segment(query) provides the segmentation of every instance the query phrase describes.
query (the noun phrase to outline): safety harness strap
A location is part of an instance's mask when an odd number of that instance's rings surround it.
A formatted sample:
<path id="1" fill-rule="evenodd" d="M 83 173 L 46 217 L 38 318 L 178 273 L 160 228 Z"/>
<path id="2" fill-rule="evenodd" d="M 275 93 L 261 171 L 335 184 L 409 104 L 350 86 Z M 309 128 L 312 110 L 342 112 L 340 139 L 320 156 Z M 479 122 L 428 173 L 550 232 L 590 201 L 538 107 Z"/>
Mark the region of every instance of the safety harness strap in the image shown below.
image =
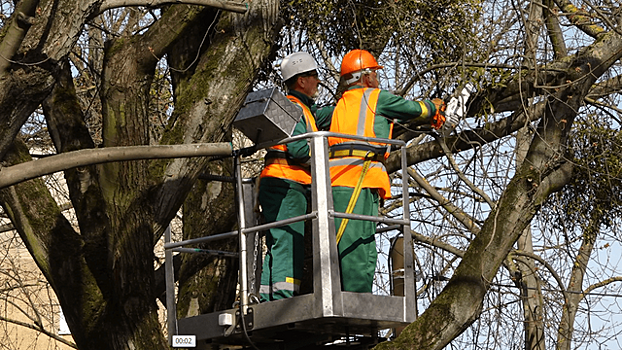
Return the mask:
<path id="1" fill-rule="evenodd" d="M 345 213 L 350 214 L 353 212 L 356 203 L 361 192 L 363 180 L 367 172 L 368 171 L 374 155 L 371 151 L 368 151 L 367 155 L 364 156 L 365 160 L 362 170 L 356 185 L 350 199 Z M 343 218 L 336 236 L 336 241 L 338 245 L 342 237 L 349 220 L 348 218 Z"/>
<path id="2" fill-rule="evenodd" d="M 355 157 L 365 158 L 372 161 L 383 162 L 384 160 L 384 155 L 378 154 L 373 154 L 372 158 L 368 156 L 369 151 L 355 150 L 342 150 L 338 151 L 332 151 L 329 153 L 329 157 L 332 158 Z"/>
<path id="3" fill-rule="evenodd" d="M 375 146 L 367 144 L 353 143 L 341 143 L 330 146 L 329 151 L 329 158 L 355 157 L 366 158 L 370 157 L 371 152 L 371 160 L 374 161 L 384 162 L 387 150 L 387 146 Z"/>

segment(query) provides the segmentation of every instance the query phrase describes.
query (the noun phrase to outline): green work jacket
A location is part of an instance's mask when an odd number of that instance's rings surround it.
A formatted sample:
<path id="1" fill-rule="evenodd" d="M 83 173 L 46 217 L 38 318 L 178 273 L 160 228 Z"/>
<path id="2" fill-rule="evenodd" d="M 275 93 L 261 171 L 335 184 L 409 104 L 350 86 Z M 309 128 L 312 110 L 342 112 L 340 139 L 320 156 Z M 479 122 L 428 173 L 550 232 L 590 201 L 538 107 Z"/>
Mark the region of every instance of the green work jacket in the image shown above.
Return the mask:
<path id="1" fill-rule="evenodd" d="M 390 124 L 394 118 L 401 122 L 408 121 L 414 121 L 416 125 L 430 124 L 430 118 L 436 114 L 436 107 L 430 100 L 412 101 L 393 94 L 386 90 L 380 90 L 376 110 L 376 118 L 374 124 L 374 129 L 375 133 L 378 138 L 389 138 Z M 424 114 L 421 104 L 425 104 L 428 112 Z M 362 88 L 362 86 L 356 85 L 349 88 L 350 89 Z"/>
<path id="2" fill-rule="evenodd" d="M 318 108 L 314 100 L 304 94 L 294 90 L 291 90 L 288 94 L 296 97 L 310 109 L 315 118 L 316 125 L 319 130 L 323 130 L 328 129 L 332 117 L 332 113 L 334 109 L 334 106 L 329 106 L 321 108 Z M 300 140 L 286 144 L 287 150 L 290 156 L 294 159 L 305 163 L 309 158 L 309 145 L 307 140 Z M 312 131 L 307 129 L 305 121 L 302 118 L 296 125 L 292 136 L 303 134 Z"/>

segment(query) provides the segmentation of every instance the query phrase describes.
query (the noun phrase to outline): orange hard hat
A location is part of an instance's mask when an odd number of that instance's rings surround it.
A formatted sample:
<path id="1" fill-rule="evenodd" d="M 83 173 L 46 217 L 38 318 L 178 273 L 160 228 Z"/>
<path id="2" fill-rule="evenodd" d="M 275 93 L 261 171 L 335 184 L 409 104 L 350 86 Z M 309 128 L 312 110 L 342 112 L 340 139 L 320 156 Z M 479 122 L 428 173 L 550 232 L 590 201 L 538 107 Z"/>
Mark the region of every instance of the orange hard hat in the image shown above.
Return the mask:
<path id="1" fill-rule="evenodd" d="M 372 54 L 365 50 L 356 49 L 347 53 L 344 57 L 341 64 L 341 76 L 359 71 L 365 69 L 381 69 L 384 67 L 379 65 L 375 59 Z"/>

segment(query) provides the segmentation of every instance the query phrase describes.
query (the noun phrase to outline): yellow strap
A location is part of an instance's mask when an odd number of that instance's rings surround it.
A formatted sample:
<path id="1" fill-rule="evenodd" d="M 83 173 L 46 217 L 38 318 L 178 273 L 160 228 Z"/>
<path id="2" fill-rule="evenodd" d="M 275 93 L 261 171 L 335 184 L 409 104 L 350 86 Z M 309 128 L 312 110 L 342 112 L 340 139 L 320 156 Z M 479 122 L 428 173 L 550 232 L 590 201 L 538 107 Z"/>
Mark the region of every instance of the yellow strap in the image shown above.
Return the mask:
<path id="1" fill-rule="evenodd" d="M 372 158 L 369 157 L 370 153 L 373 157 L 374 153 L 368 150 L 364 156 L 365 160 L 361 173 L 346 209 L 346 214 L 351 214 L 354 208 L 360 194 L 363 181 L 366 174 L 369 169 Z M 366 151 L 354 150 L 340 150 L 338 151 L 331 152 L 331 157 L 337 157 L 350 155 L 357 156 L 363 156 L 358 152 L 364 152 Z M 336 238 L 337 244 L 338 245 L 342 237 L 346 227 L 349 221 L 347 218 L 343 218 L 340 225 Z M 396 120 L 395 119 L 390 123 L 389 138 L 393 137 L 392 136 L 393 128 Z"/>
<path id="2" fill-rule="evenodd" d="M 384 162 L 384 154 L 378 154 L 372 151 L 358 150 L 346 149 L 344 150 L 329 151 L 329 158 L 353 157 L 358 157 L 368 159 L 372 161 Z"/>
<path id="3" fill-rule="evenodd" d="M 346 157 L 350 156 L 355 157 L 367 157 L 370 151 L 358 150 L 354 150 L 345 149 L 345 150 L 330 151 L 329 155 L 331 158 L 336 157 Z"/>
<path id="4" fill-rule="evenodd" d="M 359 178 L 350 199 L 345 213 L 350 214 L 352 213 L 361 191 L 363 180 L 368 170 L 372 160 L 369 156 L 371 154 L 372 156 L 374 152 L 368 151 L 365 157 L 366 158 Z M 343 218 L 340 225 L 336 238 L 337 245 L 338 245 L 342 237 L 349 220 L 348 218 Z"/>

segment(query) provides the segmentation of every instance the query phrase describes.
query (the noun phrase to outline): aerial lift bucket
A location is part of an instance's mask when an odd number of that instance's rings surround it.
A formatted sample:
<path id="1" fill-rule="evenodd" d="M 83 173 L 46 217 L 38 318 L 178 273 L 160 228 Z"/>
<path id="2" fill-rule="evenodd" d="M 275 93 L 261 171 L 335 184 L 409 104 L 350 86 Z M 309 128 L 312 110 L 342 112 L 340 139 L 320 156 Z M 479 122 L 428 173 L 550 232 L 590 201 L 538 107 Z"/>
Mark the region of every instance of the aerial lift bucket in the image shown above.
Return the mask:
<path id="1" fill-rule="evenodd" d="M 249 346 L 262 349 L 310 349 L 319 346 L 327 348 L 348 345 L 352 349 L 363 349 L 382 340 L 378 338 L 379 330 L 392 329 L 412 323 L 417 317 L 413 265 L 413 255 L 408 205 L 410 199 L 402 198 L 403 213 L 401 218 L 387 218 L 334 212 L 330 176 L 328 169 L 328 149 L 327 136 L 354 138 L 358 137 L 325 132 L 316 132 L 276 141 L 272 139 L 272 144 L 308 139 L 312 156 L 312 206 L 311 213 L 279 222 L 253 226 L 254 222 L 249 222 L 246 212 L 248 208 L 244 204 L 246 196 L 240 169 L 240 153 L 236 154 L 235 162 L 238 197 L 240 253 L 240 302 L 236 307 L 183 319 L 169 318 L 169 324 L 176 323 L 168 329 L 176 335 L 189 335 L 196 338 L 196 349 L 212 349 Z M 342 291 L 334 221 L 336 217 L 354 220 L 368 220 L 399 228 L 402 233 L 403 249 L 404 272 L 403 279 L 403 296 L 393 295 L 377 295 Z M 313 269 L 313 293 L 257 304 L 250 297 L 249 274 L 255 273 L 249 266 L 249 252 L 255 241 L 247 238 L 251 235 L 281 225 L 308 220 L 312 221 Z M 257 144 L 269 144 L 265 131 L 274 120 L 265 110 L 265 105 L 282 108 L 275 91 L 264 92 L 259 99 L 247 98 L 248 104 L 261 104 L 248 108 L 256 111 L 241 119 L 262 125 L 245 129 L 245 134 Z M 384 142 L 401 148 L 402 164 L 402 193 L 408 194 L 405 142 L 397 140 L 377 139 L 359 137 L 360 141 Z M 167 293 L 173 295 L 174 289 L 172 283 L 167 288 Z M 177 247 L 180 243 L 167 243 L 164 247 Z"/>

